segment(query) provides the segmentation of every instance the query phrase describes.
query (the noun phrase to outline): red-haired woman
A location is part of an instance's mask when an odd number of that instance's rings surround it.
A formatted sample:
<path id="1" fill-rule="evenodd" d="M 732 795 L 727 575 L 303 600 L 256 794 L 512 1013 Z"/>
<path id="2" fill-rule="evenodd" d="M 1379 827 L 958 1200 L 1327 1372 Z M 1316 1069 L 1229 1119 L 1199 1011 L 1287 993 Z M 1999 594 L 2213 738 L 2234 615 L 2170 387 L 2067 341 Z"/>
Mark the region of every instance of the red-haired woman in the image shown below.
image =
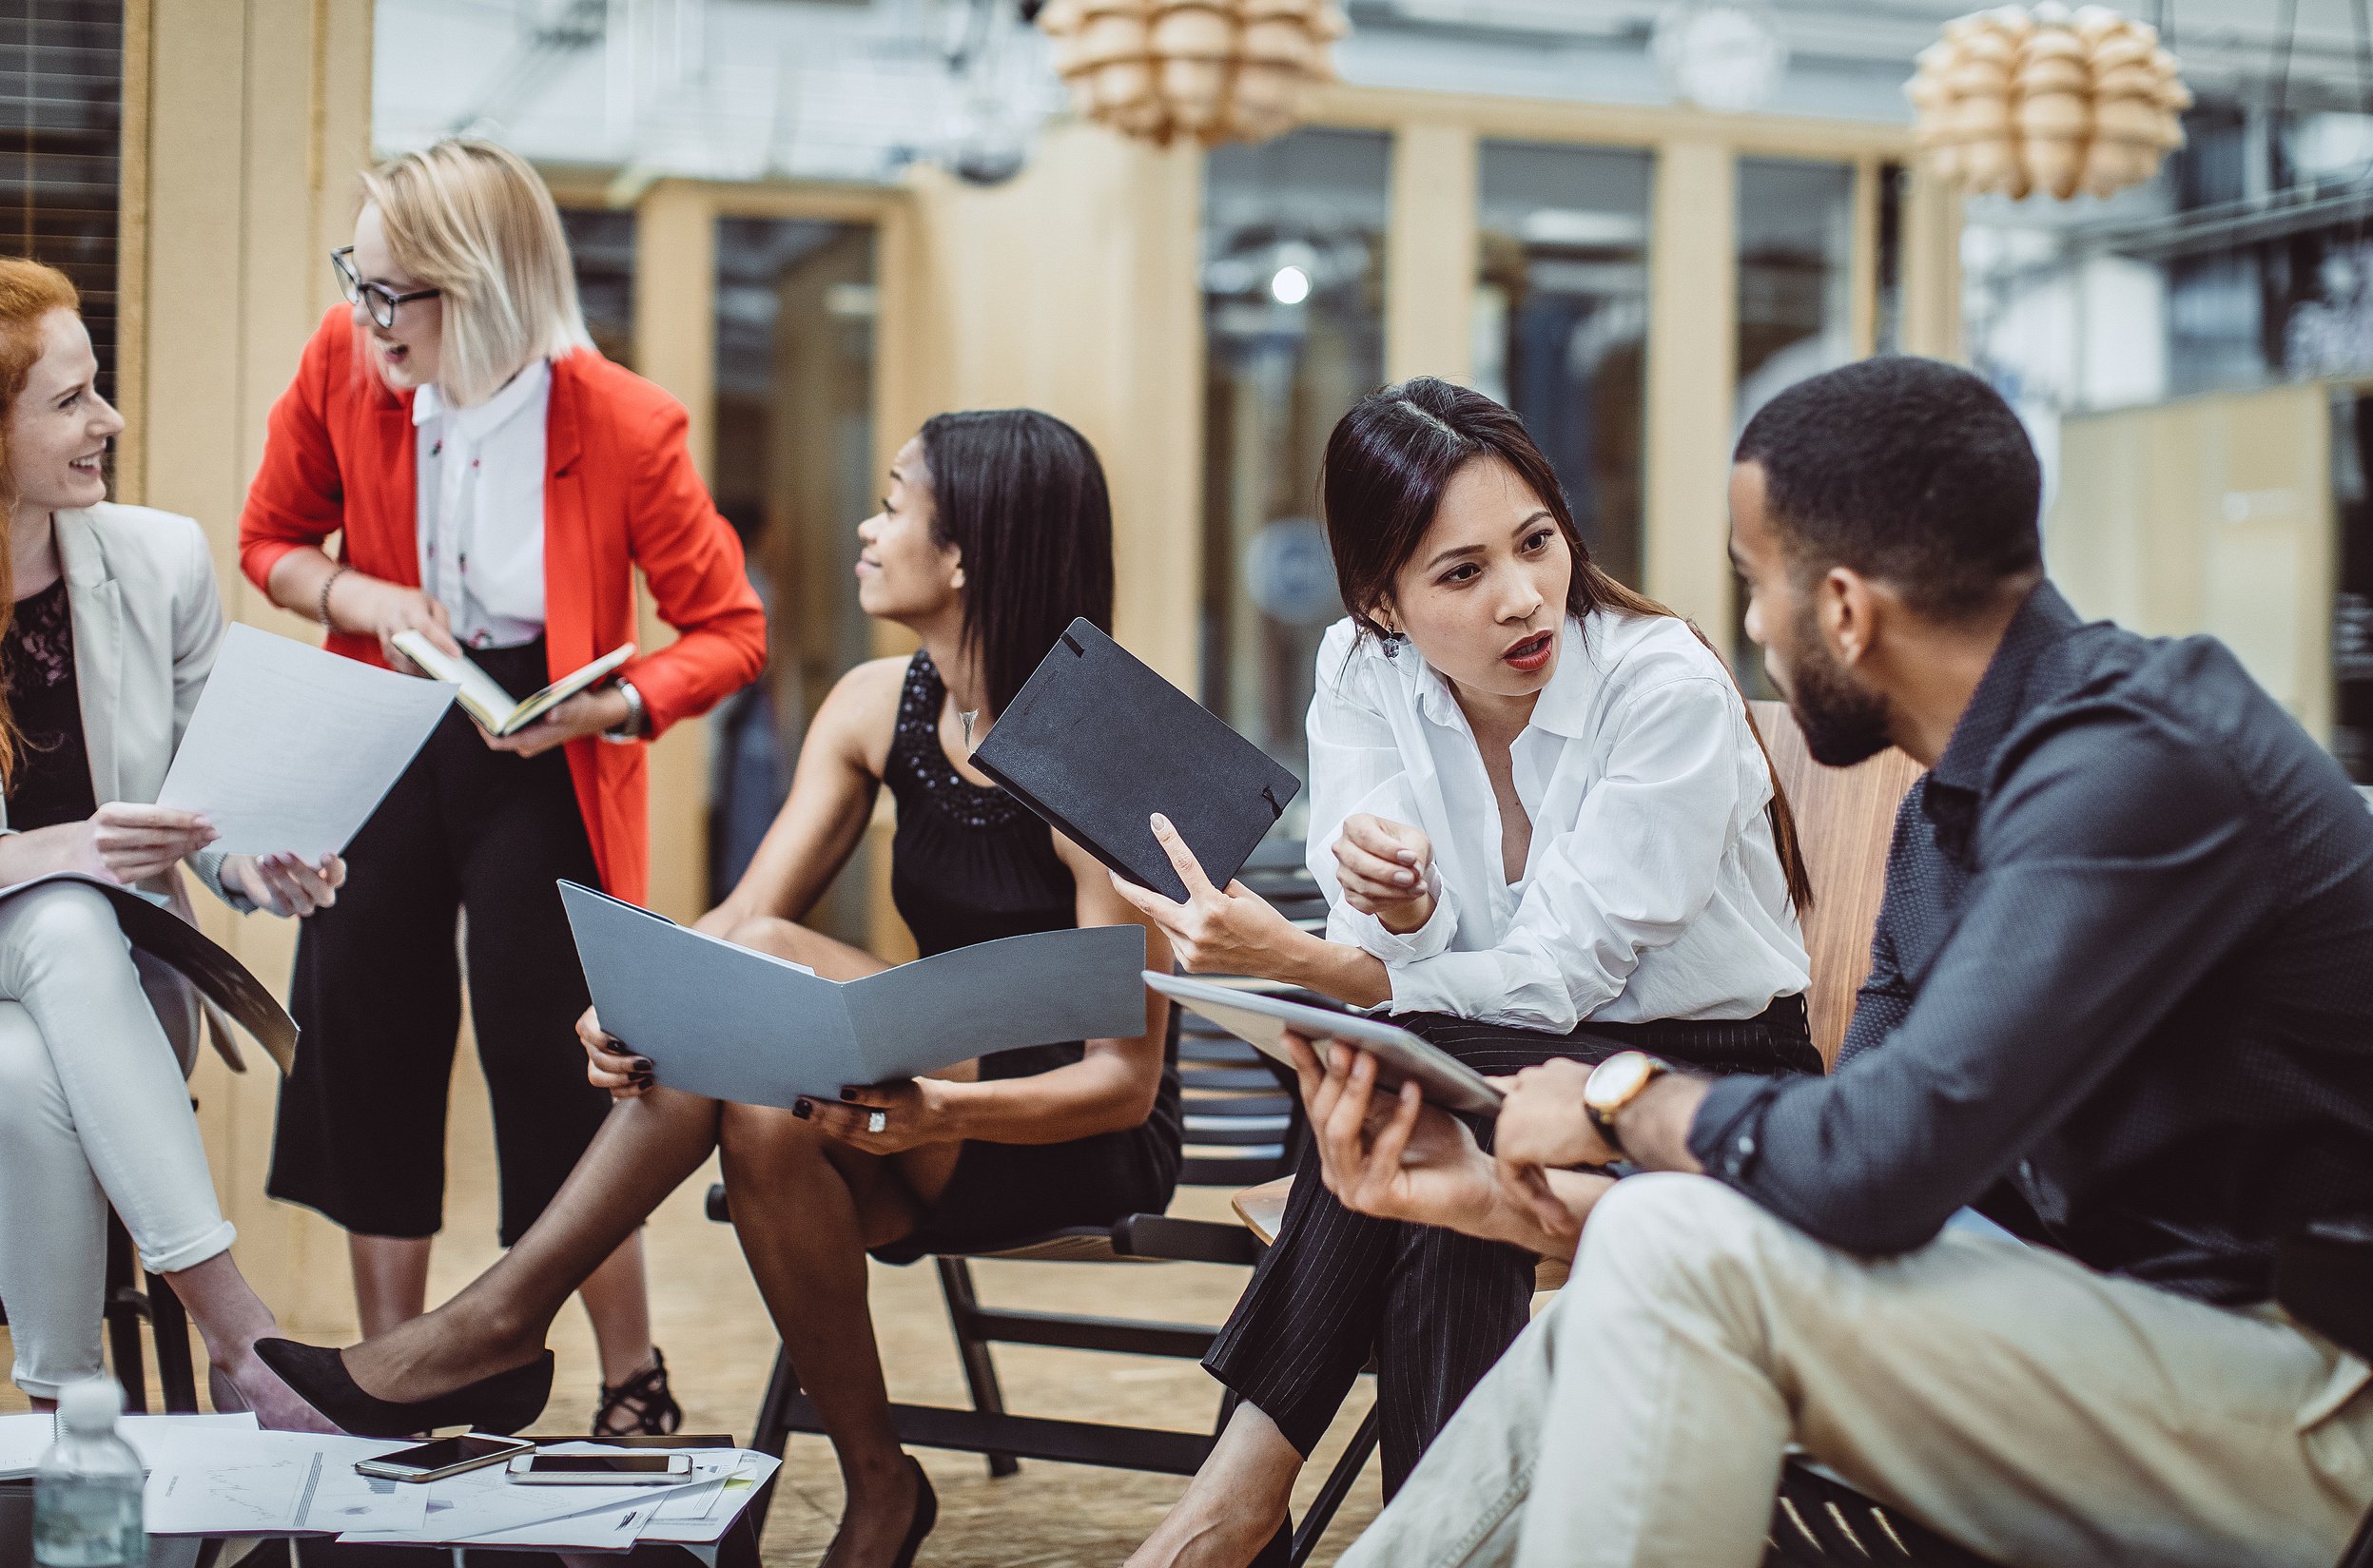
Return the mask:
<path id="1" fill-rule="evenodd" d="M 225 629 L 206 540 L 191 518 L 106 501 L 105 451 L 125 421 L 96 389 L 97 365 L 71 282 L 41 263 L 0 258 L 0 474 L 10 531 L 0 564 L 0 886 L 69 871 L 126 885 L 188 916 L 181 862 L 233 906 L 301 917 L 332 903 L 345 869 L 338 858 L 225 856 L 205 846 L 217 836 L 203 815 L 153 805 Z M 329 1428 L 254 1356 L 254 1342 L 276 1331 L 272 1315 L 237 1270 L 185 1083 L 201 1030 L 196 995 L 171 972 L 134 958 L 104 893 L 68 881 L 0 899 L 0 1300 L 7 1307 L 18 1386 L 46 1407 L 66 1384 L 100 1375 L 107 1206 L 120 1212 L 148 1269 L 165 1277 L 198 1324 L 208 1350 L 217 1407 L 252 1406 L 267 1425 Z"/>

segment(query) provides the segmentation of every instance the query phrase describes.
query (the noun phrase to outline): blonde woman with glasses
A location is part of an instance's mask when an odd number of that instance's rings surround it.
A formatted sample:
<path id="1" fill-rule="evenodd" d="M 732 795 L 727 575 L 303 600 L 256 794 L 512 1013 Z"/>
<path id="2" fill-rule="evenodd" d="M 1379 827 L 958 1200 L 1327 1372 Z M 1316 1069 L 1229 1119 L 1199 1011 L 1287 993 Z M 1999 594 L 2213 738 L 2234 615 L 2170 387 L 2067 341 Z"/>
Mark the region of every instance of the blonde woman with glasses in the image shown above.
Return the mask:
<path id="1" fill-rule="evenodd" d="M 363 1333 L 380 1334 L 424 1310 L 430 1241 L 441 1223 L 446 1094 L 462 1005 L 455 921 L 462 920 L 472 1022 L 494 1109 L 506 1247 L 541 1214 L 602 1122 L 610 1097 L 587 1081 L 573 1025 L 590 1003 L 554 885 L 563 877 L 640 903 L 647 894 L 647 741 L 754 679 L 765 659 L 765 621 L 738 543 L 693 468 L 679 403 L 593 350 L 582 321 L 566 240 L 549 192 L 523 161 L 485 143 L 448 140 L 367 173 L 353 242 L 331 256 L 350 306 L 324 319 L 271 416 L 266 454 L 241 523 L 242 568 L 278 604 L 319 619 L 335 652 L 409 669 L 393 640 L 406 630 L 469 658 L 522 697 L 635 638 L 634 570 L 679 637 L 509 737 L 492 736 L 454 710 L 349 847 L 350 887 L 300 939 L 292 997 L 305 1043 L 282 1096 L 269 1191 L 324 1213 L 347 1229 Z M 663 1433 L 681 1420 L 650 1332 L 639 1239 L 631 1236 L 581 1287 L 602 1353 L 599 1431 Z"/>

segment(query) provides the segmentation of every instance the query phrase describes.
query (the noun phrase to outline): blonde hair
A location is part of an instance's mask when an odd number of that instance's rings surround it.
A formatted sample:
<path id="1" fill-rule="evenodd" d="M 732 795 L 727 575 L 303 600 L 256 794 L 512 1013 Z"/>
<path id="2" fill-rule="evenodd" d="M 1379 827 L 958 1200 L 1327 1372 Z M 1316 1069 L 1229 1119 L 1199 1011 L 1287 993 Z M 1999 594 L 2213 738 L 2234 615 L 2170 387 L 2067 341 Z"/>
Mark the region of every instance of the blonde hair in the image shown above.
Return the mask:
<path id="1" fill-rule="evenodd" d="M 513 152 L 480 140 L 450 139 L 388 160 L 361 176 L 363 196 L 379 210 L 390 251 L 406 272 L 442 294 L 444 310 L 438 386 L 451 402 L 464 407 L 485 401 L 535 358 L 556 358 L 593 344 L 581 314 L 566 237 L 550 192 L 532 168 Z"/>
<path id="2" fill-rule="evenodd" d="M 16 498 L 7 432 L 15 403 L 43 355 L 41 323 L 55 310 L 79 311 L 79 296 L 74 284 L 61 271 L 36 261 L 0 256 L 0 512 L 12 513 Z M 23 736 L 7 704 L 4 679 L 0 681 L 0 786 L 13 780 Z M 12 563 L 8 549 L 0 545 L 0 637 L 4 637 L 14 612 Z"/>

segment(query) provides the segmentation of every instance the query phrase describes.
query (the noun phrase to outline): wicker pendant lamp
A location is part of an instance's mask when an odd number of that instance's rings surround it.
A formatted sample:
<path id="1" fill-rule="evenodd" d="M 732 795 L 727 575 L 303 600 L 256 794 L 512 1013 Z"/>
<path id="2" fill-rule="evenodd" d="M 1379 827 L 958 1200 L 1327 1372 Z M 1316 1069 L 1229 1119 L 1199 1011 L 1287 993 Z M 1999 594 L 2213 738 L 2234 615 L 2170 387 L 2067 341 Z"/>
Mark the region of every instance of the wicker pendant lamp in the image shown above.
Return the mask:
<path id="1" fill-rule="evenodd" d="M 1941 39 L 1919 55 L 1917 72 L 1905 89 L 1916 108 L 1916 138 L 1928 170 L 1974 193 L 2001 192 L 2017 200 L 2038 190 L 2066 201 L 2082 192 L 2101 197 L 2150 179 L 2168 151 L 2183 144 L 2180 115 L 2192 102 L 2174 56 L 2160 46 L 2156 29 L 2105 7 L 2091 4 L 2073 11 L 2051 0 L 2031 9 L 2011 4 L 1947 22 Z"/>
<path id="2" fill-rule="evenodd" d="M 1037 18 L 1040 27 L 1057 41 L 1056 63 L 1080 113 L 1162 145 L 1183 136 L 1207 144 L 1264 141 L 1297 125 L 1310 88 L 1332 77 L 1330 46 L 1350 29 L 1332 0 L 1050 0 Z"/>

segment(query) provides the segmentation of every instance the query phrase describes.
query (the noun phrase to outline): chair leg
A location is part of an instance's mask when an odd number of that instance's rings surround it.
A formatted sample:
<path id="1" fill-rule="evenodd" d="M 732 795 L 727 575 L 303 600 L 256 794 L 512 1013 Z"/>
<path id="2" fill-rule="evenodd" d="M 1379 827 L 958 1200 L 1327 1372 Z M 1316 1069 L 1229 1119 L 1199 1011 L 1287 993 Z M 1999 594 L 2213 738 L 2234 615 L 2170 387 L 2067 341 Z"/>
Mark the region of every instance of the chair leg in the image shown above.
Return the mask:
<path id="1" fill-rule="evenodd" d="M 186 1314 L 171 1287 L 158 1275 L 146 1274 L 146 1296 L 156 1352 L 160 1384 L 165 1411 L 177 1413 L 197 1413 L 199 1408 Z"/>
<path id="2" fill-rule="evenodd" d="M 116 1379 L 123 1390 L 126 1412 L 147 1412 L 146 1363 L 142 1341 L 142 1320 L 149 1315 L 149 1304 L 138 1286 L 139 1275 L 128 1232 L 118 1216 L 109 1211 L 107 1244 L 106 1293 L 103 1311 Z"/>
<path id="3" fill-rule="evenodd" d="M 788 1352 L 778 1350 L 755 1421 L 749 1446 L 781 1460 L 790 1432 L 789 1409 L 802 1391 L 798 1377 Z M 753 1536 L 762 1538 L 774 1484 L 772 1479 L 752 1500 L 748 1511 Z"/>
<path id="4" fill-rule="evenodd" d="M 1291 1568 L 1303 1568 L 1379 1443 L 1379 1410 L 1372 1404 L 1345 1450 L 1313 1501 L 1298 1529 L 1294 1532 L 1290 1561 Z"/>
<path id="5" fill-rule="evenodd" d="M 981 1336 L 978 1326 L 979 1301 L 966 1260 L 941 1256 L 935 1259 L 950 1317 L 951 1326 L 975 1410 L 991 1414 L 1005 1413 L 989 1342 Z M 992 1477 L 1004 1478 L 1018 1473 L 1019 1462 L 1011 1453 L 990 1452 L 986 1456 Z"/>

